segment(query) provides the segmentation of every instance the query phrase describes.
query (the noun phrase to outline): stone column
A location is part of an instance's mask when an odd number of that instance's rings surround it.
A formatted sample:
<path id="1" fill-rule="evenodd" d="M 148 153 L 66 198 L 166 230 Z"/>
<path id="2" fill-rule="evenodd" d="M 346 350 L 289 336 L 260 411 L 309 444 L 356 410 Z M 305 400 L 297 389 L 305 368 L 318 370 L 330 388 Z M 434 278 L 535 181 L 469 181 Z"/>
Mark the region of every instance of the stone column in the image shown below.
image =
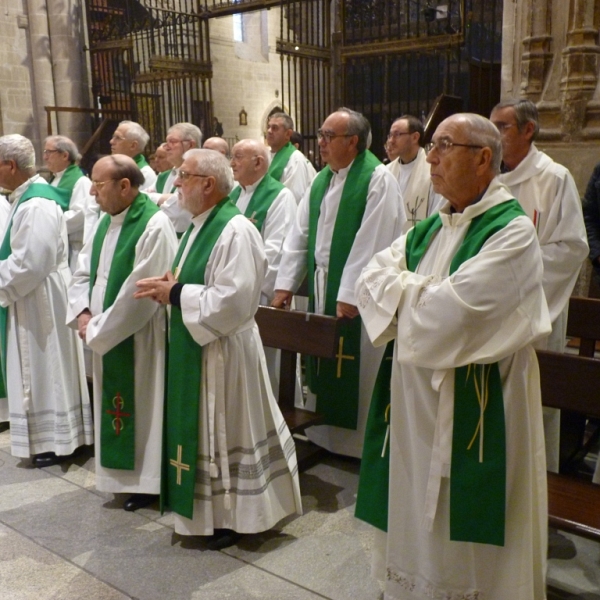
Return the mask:
<path id="1" fill-rule="evenodd" d="M 82 46 L 84 36 L 81 0 L 47 0 L 49 32 L 56 105 L 63 107 L 89 107 L 89 96 L 87 92 L 87 80 L 85 70 L 85 59 Z M 58 133 L 71 137 L 80 147 L 89 137 L 89 116 L 75 113 L 57 113 Z"/>
<path id="2" fill-rule="evenodd" d="M 598 80 L 598 56 L 600 52 L 600 48 L 596 42 L 598 31 L 594 26 L 594 0 L 571 0 L 569 10 L 569 28 L 565 47 L 562 52 L 562 70 L 560 82 L 562 109 L 562 127 L 566 140 L 579 138 L 586 121 L 586 111 L 588 102 L 592 99 Z"/>
<path id="3" fill-rule="evenodd" d="M 46 115 L 44 106 L 55 106 L 55 99 L 47 14 L 45 0 L 26 0 L 29 31 L 29 39 L 33 78 L 33 88 L 32 92 L 33 102 L 33 112 L 34 130 L 32 136 L 32 141 L 38 152 L 41 147 L 41 142 L 47 134 Z"/>

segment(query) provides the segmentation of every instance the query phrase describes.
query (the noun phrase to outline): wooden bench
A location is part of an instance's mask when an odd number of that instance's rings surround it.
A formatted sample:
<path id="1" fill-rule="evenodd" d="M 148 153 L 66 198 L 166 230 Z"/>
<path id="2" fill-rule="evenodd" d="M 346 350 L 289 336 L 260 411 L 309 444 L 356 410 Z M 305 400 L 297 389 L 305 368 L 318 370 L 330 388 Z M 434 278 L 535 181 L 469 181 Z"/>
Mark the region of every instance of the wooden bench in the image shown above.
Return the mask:
<path id="1" fill-rule="evenodd" d="M 322 416 L 313 412 L 295 408 L 296 369 L 297 353 L 322 358 L 334 358 L 337 352 L 338 342 L 338 318 L 299 311 L 290 311 L 260 306 L 255 316 L 263 344 L 268 347 L 281 349 L 279 396 L 279 403 L 281 410 L 292 433 L 303 432 L 306 427 L 317 424 L 323 420 Z"/>
<path id="2" fill-rule="evenodd" d="M 600 360 L 593 358 L 596 339 L 600 339 L 600 300 L 581 298 L 571 298 L 569 316 L 568 335 L 580 338 L 580 354 L 576 355 L 542 351 L 537 352 L 540 368 L 542 399 L 543 405 L 579 414 L 584 418 L 600 418 Z M 585 479 L 572 475 L 548 473 L 548 500 L 549 526 L 595 540 L 600 542 L 600 485 L 596 485 Z"/>

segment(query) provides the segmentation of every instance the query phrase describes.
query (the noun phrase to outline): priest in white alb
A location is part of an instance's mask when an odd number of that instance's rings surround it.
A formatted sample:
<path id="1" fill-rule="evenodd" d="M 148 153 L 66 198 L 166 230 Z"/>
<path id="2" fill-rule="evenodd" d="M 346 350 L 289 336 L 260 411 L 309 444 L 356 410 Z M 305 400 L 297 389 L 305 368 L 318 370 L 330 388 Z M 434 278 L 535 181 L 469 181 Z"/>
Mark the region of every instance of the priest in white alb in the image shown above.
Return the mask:
<path id="1" fill-rule="evenodd" d="M 151 298 L 163 304 L 170 304 L 169 353 L 166 396 L 162 504 L 174 511 L 176 534 L 210 536 L 208 548 L 218 549 L 233 545 L 241 535 L 266 531 L 287 515 L 302 513 L 294 442 L 271 391 L 260 336 L 254 319 L 268 265 L 259 231 L 227 198 L 234 184 L 227 158 L 214 150 L 194 149 L 186 153 L 176 181 L 182 205 L 193 215 L 192 224 L 182 239 L 173 267 L 164 276 L 138 281 L 138 298 Z"/>
<path id="2" fill-rule="evenodd" d="M 371 259 L 356 285 L 357 303 L 372 342 L 379 345 L 394 340 L 388 434 L 380 438 L 378 451 L 390 455 L 388 534 L 378 536 L 380 559 L 378 576 L 385 581 L 385 600 L 425 600 L 431 598 L 479 598 L 487 600 L 542 600 L 546 599 L 547 505 L 546 470 L 539 372 L 533 343 L 550 332 L 550 319 L 542 285 L 542 258 L 534 226 L 510 192 L 496 177 L 501 161 L 500 134 L 491 122 L 477 114 L 457 114 L 443 121 L 434 133 L 428 157 L 434 189 L 448 200 L 439 213 L 425 220 Z M 379 498 L 380 508 L 388 498 Z"/>
<path id="3" fill-rule="evenodd" d="M 67 299 L 66 290 L 71 277 L 68 261 L 67 231 L 63 213 L 65 196 L 35 173 L 35 153 L 32 143 L 21 135 L 15 134 L 0 137 L 0 187 L 11 191 L 9 198 L 11 208 L 0 244 L 0 366 L 0 399 L 7 394 L 10 420 L 11 453 L 16 457 L 31 458 L 34 466 L 44 467 L 59 463 L 71 455 L 80 445 L 93 443 L 92 415 L 84 370 L 82 345 L 76 333 L 66 326 Z"/>
<path id="4" fill-rule="evenodd" d="M 95 472 L 97 489 L 106 492 L 132 494 L 124 503 L 125 510 L 132 511 L 152 503 L 160 492 L 166 325 L 166 310 L 150 300 L 138 301 L 133 298 L 138 280 L 169 268 L 176 252 L 177 238 L 169 218 L 139 189 L 143 182 L 143 174 L 132 159 L 124 155 L 113 154 L 97 161 L 93 168 L 91 191 L 104 213 L 92 237 L 81 252 L 77 270 L 69 288 L 69 324 L 76 328 L 93 352 L 95 427 L 96 431 Z"/>
<path id="5" fill-rule="evenodd" d="M 334 453 L 360 458 L 372 391 L 384 348 L 373 348 L 362 326 L 354 298 L 354 285 L 361 271 L 375 253 L 392 243 L 398 223 L 404 223 L 404 208 L 399 202 L 400 193 L 396 179 L 367 148 L 370 126 L 365 116 L 346 108 L 342 108 L 327 117 L 318 133 L 320 153 L 327 166 L 313 181 L 299 205 L 294 224 L 285 241 L 272 306 L 289 309 L 294 295 L 308 273 L 310 312 L 340 317 L 344 320 L 336 359 L 307 360 L 307 375 L 309 391 L 306 408 L 325 415 L 325 424 L 307 428 L 306 433 L 312 442 Z"/>

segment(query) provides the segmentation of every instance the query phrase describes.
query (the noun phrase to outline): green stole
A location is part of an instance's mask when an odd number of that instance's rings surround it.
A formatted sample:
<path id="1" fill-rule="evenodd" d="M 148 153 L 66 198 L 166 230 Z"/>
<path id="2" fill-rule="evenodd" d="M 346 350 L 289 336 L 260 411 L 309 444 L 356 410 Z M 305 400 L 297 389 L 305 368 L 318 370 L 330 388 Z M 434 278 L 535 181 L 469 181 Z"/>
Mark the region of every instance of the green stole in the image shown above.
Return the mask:
<path id="1" fill-rule="evenodd" d="M 450 540 L 504 545 L 506 490 L 506 451 L 503 395 L 498 363 L 482 365 L 468 365 L 455 369 L 454 398 L 454 421 L 452 447 L 450 491 Z M 388 367 L 385 360 L 389 350 L 389 345 L 380 370 L 372 401 L 378 406 L 378 411 L 372 403 L 367 426 L 358 496 L 362 503 L 360 518 L 383 530 L 387 529 L 388 495 L 377 495 L 377 491 L 387 490 L 389 479 L 389 465 L 377 464 L 376 452 L 381 450 L 388 419 L 386 409 L 390 401 L 389 381 L 380 377 Z M 502 229 L 515 218 L 526 215 L 516 200 L 509 200 L 493 207 L 473 219 L 463 241 L 450 265 L 450 274 L 454 273 L 465 261 L 477 255 L 487 240 Z M 438 213 L 418 223 L 407 235 L 406 245 L 407 270 L 415 272 L 433 237 L 443 224 Z M 363 482 L 363 471 L 369 472 L 371 466 L 383 480 L 369 489 L 367 479 Z M 483 444 L 480 449 L 480 420 L 481 416 L 480 399 L 484 402 L 485 420 Z"/>
<path id="2" fill-rule="evenodd" d="M 134 157 L 133 158 L 134 161 L 138 167 L 138 168 L 142 169 L 144 167 L 150 166 L 145 157 L 141 152 Z"/>
<path id="3" fill-rule="evenodd" d="M 76 182 L 81 178 L 85 176 L 83 172 L 76 164 L 71 164 L 64 172 L 57 186 L 54 187 L 68 191 L 71 195 Z"/>
<path id="4" fill-rule="evenodd" d="M 285 189 L 285 186 L 267 174 L 263 178 L 255 190 L 245 211 L 244 215 L 261 231 L 268 211 L 281 190 Z M 242 186 L 238 186 L 229 196 L 232 202 L 237 205 L 238 200 L 242 190 Z"/>
<path id="5" fill-rule="evenodd" d="M 357 317 L 353 319 L 345 319 L 341 321 L 338 353 L 335 359 L 319 359 L 317 368 L 317 361 L 310 357 L 307 361 L 307 380 L 311 391 L 317 395 L 317 411 L 325 416 L 325 424 L 356 430 L 357 425 L 360 363 L 361 319 Z M 364 215 L 370 181 L 374 170 L 381 162 L 368 150 L 358 154 L 354 160 L 346 178 L 333 231 L 325 295 L 325 315 L 336 316 L 337 297 L 344 268 Z M 328 165 L 316 177 L 311 187 L 309 203 L 309 226 L 307 256 L 309 297 L 309 311 L 314 312 L 315 306 L 314 280 L 316 267 L 315 262 L 316 236 L 321 204 L 334 174 Z"/>
<path id="6" fill-rule="evenodd" d="M 181 307 L 171 306 L 169 353 L 168 358 L 163 439 L 163 454 L 161 488 L 161 510 L 169 509 L 189 519 L 193 519 L 194 495 L 199 439 L 199 416 L 202 379 L 202 347 L 196 343 L 184 323 Z M 178 267 L 194 225 L 190 226 L 183 237 L 173 264 L 173 269 L 178 275 L 178 282 L 204 285 L 206 267 L 211 253 L 224 228 L 233 217 L 241 213 L 226 197 L 215 206 L 193 242 L 182 267 Z"/>
<path id="7" fill-rule="evenodd" d="M 163 193 L 166 182 L 168 178 L 172 171 L 172 169 L 164 171 L 158 174 L 155 188 L 158 193 Z M 175 189 L 174 185 L 170 193 L 174 193 Z"/>
<path id="8" fill-rule="evenodd" d="M 101 453 L 101 465 L 106 468 L 130 470 L 135 469 L 135 373 L 134 336 L 132 335 L 107 352 L 102 358 L 103 374 L 102 382 L 101 437 L 100 441 Z M 151 217 L 160 210 L 145 194 L 139 193 L 131 204 L 123 223 L 110 267 L 106 290 L 103 302 L 103 311 L 112 306 L 124 283 L 133 270 L 135 259 L 135 248 Z M 100 222 L 93 240 L 90 273 L 90 300 L 95 282 L 102 248 L 111 220 L 107 213 Z"/>
<path id="9" fill-rule="evenodd" d="M 278 181 L 281 179 L 284 170 L 288 163 L 291 156 L 296 149 L 289 141 L 275 154 L 270 164 L 268 172 L 272 177 Z"/>
<path id="10" fill-rule="evenodd" d="M 70 193 L 44 183 L 31 183 L 20 198 L 9 222 L 0 249 L 0 260 L 5 260 L 11 255 L 12 251 L 10 240 L 13 220 L 19 206 L 31 198 L 38 197 L 56 202 L 60 206 L 63 211 L 67 210 L 70 202 Z M 0 398 L 7 397 L 6 354 L 6 343 L 8 307 L 0 307 Z"/>

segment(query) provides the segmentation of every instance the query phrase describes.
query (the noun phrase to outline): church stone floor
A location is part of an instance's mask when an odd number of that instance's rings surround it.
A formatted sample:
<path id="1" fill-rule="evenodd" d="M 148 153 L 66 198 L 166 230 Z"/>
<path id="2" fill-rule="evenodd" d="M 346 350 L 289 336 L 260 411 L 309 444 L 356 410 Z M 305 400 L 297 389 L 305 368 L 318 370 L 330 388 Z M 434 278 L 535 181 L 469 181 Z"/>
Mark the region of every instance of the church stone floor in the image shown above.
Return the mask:
<path id="1" fill-rule="evenodd" d="M 208 550 L 201 541 L 174 535 L 170 514 L 161 516 L 155 506 L 129 514 L 120 508 L 125 497 L 95 491 L 94 467 L 90 452 L 83 452 L 71 463 L 40 470 L 31 467 L 28 460 L 16 459 L 9 454 L 9 431 L 0 432 L 0 600 L 318 600 L 378 600 L 381 596 L 380 585 L 370 577 L 370 547 L 373 540 L 368 526 L 353 518 L 359 462 L 330 456 L 301 475 L 304 516 L 286 519 L 270 532 L 244 538 L 236 546 L 217 552 Z M 575 537 L 578 550 L 575 560 L 550 560 L 549 582 L 557 591 L 549 593 L 548 600 L 600 600 L 600 545 Z"/>

